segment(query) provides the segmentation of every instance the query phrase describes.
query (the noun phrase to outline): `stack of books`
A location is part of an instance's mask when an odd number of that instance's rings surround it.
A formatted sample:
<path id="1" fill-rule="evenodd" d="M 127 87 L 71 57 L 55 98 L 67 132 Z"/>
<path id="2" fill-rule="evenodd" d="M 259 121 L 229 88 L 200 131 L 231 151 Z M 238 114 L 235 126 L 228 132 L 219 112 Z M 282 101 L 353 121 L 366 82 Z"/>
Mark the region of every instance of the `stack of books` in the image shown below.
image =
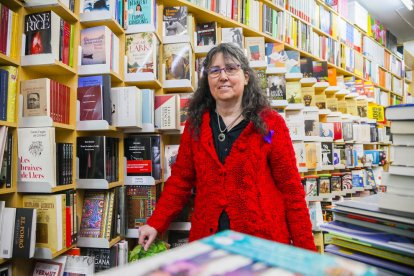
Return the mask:
<path id="1" fill-rule="evenodd" d="M 320 225 L 320 228 L 326 232 L 324 236 L 325 252 L 332 255 L 341 256 L 377 267 L 381 271 L 385 274 L 396 273 L 406 275 L 414 275 L 414 215 L 411 213 L 389 210 L 380 208 L 378 203 L 379 199 L 379 194 L 366 197 L 336 203 L 336 206 L 332 209 L 334 216 L 334 221 Z"/>
<path id="2" fill-rule="evenodd" d="M 387 120 L 391 120 L 391 132 L 392 136 L 391 157 L 392 164 L 388 173 L 383 174 L 383 183 L 387 188 L 386 193 L 381 194 L 379 202 L 379 206 L 383 208 L 405 212 L 409 212 L 414 214 L 414 142 L 414 104 L 407 104 L 403 105 L 391 106 L 387 108 L 385 113 Z"/>

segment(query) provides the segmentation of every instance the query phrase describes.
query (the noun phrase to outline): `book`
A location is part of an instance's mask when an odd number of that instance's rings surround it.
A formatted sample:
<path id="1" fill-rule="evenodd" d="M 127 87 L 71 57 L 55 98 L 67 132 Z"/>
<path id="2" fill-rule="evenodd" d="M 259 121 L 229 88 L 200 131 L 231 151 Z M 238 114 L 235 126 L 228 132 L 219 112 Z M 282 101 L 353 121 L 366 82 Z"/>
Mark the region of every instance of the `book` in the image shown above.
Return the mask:
<path id="1" fill-rule="evenodd" d="M 169 230 L 168 233 L 168 244 L 170 244 L 171 248 L 175 248 L 189 243 L 189 231 L 183 231 Z"/>
<path id="2" fill-rule="evenodd" d="M 245 37 L 245 47 L 247 50 L 247 56 L 249 61 L 264 61 L 265 59 L 265 44 L 264 37 Z"/>
<path id="3" fill-rule="evenodd" d="M 127 229 L 136 229 L 145 224 L 147 220 L 152 214 L 155 208 L 156 202 L 160 195 L 160 185 L 159 184 L 155 185 L 129 185 L 126 187 L 127 221 Z"/>
<path id="4" fill-rule="evenodd" d="M 267 75 L 267 80 L 268 86 L 267 84 L 268 96 L 269 100 L 286 100 L 286 81 L 284 76 L 274 75 L 269 75 L 268 77 Z"/>
<path id="5" fill-rule="evenodd" d="M 112 114 L 112 125 L 119 127 L 142 127 L 142 115 L 143 103 L 142 99 L 143 93 L 135 86 L 129 86 L 125 87 L 121 87 L 111 88 L 111 102 L 113 107 Z"/>
<path id="6" fill-rule="evenodd" d="M 287 81 L 286 84 L 286 98 L 289 104 L 290 103 L 301 103 L 301 86 L 300 82 L 296 81 Z"/>
<path id="7" fill-rule="evenodd" d="M 243 33 L 243 29 L 240 27 L 235 27 L 231 28 L 222 28 L 221 39 L 222 37 L 222 43 L 233 43 L 238 46 L 242 49 L 244 48 L 243 46 L 244 38 Z"/>
<path id="8" fill-rule="evenodd" d="M 215 22 L 209 22 L 205 23 L 198 23 L 196 26 L 196 32 L 197 46 L 209 46 L 216 45 L 217 43 L 217 23 Z"/>
<path id="9" fill-rule="evenodd" d="M 179 6 L 177 7 L 164 7 L 163 16 L 163 36 L 179 36 L 188 35 L 188 11 L 186 6 Z"/>
<path id="10" fill-rule="evenodd" d="M 17 108 L 16 103 L 17 89 L 17 85 L 18 71 L 17 67 L 11 66 L 0 66 L 0 69 L 8 72 L 8 78 L 7 85 L 8 83 L 7 92 L 7 108 L 6 115 L 7 113 L 6 120 L 9 122 L 15 122 L 16 119 L 15 116 Z M 1 115 L 4 112 L 0 112 Z"/>
<path id="11" fill-rule="evenodd" d="M 283 72 L 285 69 L 285 63 L 287 59 L 287 56 L 285 51 L 284 50 L 284 44 L 282 43 L 266 43 L 265 48 L 265 52 L 267 59 L 268 68 L 280 68 L 280 70 L 284 69 Z"/>
<path id="12" fill-rule="evenodd" d="M 179 129 L 180 120 L 179 115 L 180 96 L 177 94 L 170 94 L 168 95 L 155 95 L 154 103 L 155 113 L 154 121 L 155 123 L 155 128 L 165 130 L 172 129 L 170 130 Z"/>
<path id="13" fill-rule="evenodd" d="M 327 66 L 327 62 L 325 61 L 320 61 L 322 62 L 317 61 L 313 61 L 313 73 L 314 77 L 318 80 L 318 82 L 328 81 L 328 75 Z"/>
<path id="14" fill-rule="evenodd" d="M 54 275 L 59 276 L 64 275 L 64 267 L 66 266 L 66 262 L 67 256 L 60 256 L 51 260 L 37 260 L 34 267 L 32 276 Z"/>
<path id="15" fill-rule="evenodd" d="M 0 258 L 12 258 L 13 254 L 13 247 L 15 228 L 16 208 L 12 208 L 6 207 L 2 209 L 2 219 L 0 227 L 1 231 L 0 256 Z"/>
<path id="16" fill-rule="evenodd" d="M 42 183 L 47 182 L 52 186 L 56 186 L 56 172 L 55 168 L 56 164 L 56 154 L 55 133 L 55 129 L 52 127 L 40 127 L 38 128 L 18 128 L 18 147 L 19 169 L 19 176 L 18 181 L 23 182 L 29 182 L 33 183 L 40 182 Z"/>
<path id="17" fill-rule="evenodd" d="M 285 62 L 286 72 L 287 73 L 300 73 L 300 55 L 298 51 L 288 50 L 289 51 L 285 51 L 285 53 L 287 58 Z"/>
<path id="18" fill-rule="evenodd" d="M 191 72 L 190 68 L 191 60 L 191 48 L 189 43 L 178 43 L 174 44 L 164 44 L 164 80 L 191 80 Z"/>
<path id="19" fill-rule="evenodd" d="M 127 10 L 126 14 L 123 15 L 127 17 L 126 20 L 126 33 L 134 33 L 142 31 L 150 31 L 155 30 L 156 25 L 156 21 L 153 19 L 156 19 L 156 1 L 152 0 L 128 0 L 125 4 Z"/>
<path id="20" fill-rule="evenodd" d="M 111 39 L 112 33 L 108 27 L 104 26 L 99 26 L 95 27 L 87 28 L 81 30 L 80 46 L 82 47 L 81 56 L 81 60 L 80 65 L 92 65 L 105 64 L 109 65 L 111 61 Z"/>
<path id="21" fill-rule="evenodd" d="M 387 120 L 414 120 L 414 104 L 403 104 L 401 105 L 391 105 L 385 109 L 385 116 Z"/>
<path id="22" fill-rule="evenodd" d="M 80 252 L 79 251 L 79 256 L 68 255 L 64 269 L 64 275 L 70 276 L 74 274 L 75 275 L 90 275 L 94 274 L 95 270 L 94 263 L 94 257 L 88 256 L 80 256 Z"/>
<path id="23" fill-rule="evenodd" d="M 171 145 L 165 145 L 164 150 L 165 161 L 164 162 L 165 165 L 164 170 L 164 181 L 171 175 L 171 171 L 172 167 L 176 160 L 178 153 L 179 145 L 175 145 L 173 144 Z"/>
<path id="24" fill-rule="evenodd" d="M 94 136 L 90 137 L 77 137 L 77 156 L 79 159 L 79 179 L 106 179 L 106 144 L 106 140 L 104 136 Z"/>
<path id="25" fill-rule="evenodd" d="M 97 85 L 95 86 L 88 86 L 78 87 L 77 92 L 77 99 L 80 104 L 80 112 L 79 119 L 80 121 L 95 120 L 103 120 L 103 103 L 102 86 Z"/>
<path id="26" fill-rule="evenodd" d="M 37 215 L 36 209 L 30 208 L 16 208 L 16 216 L 14 222 L 15 224 L 14 228 L 13 251 L 13 258 L 24 258 L 28 259 L 33 257 L 35 252 L 36 234 L 36 221 Z"/>
<path id="27" fill-rule="evenodd" d="M 102 238 L 105 237 L 106 226 L 108 218 L 109 194 L 105 191 L 96 191 L 88 190 L 85 194 L 82 210 L 81 220 L 79 234 L 80 237 Z"/>
<path id="28" fill-rule="evenodd" d="M 64 228 L 66 224 L 66 196 L 62 194 L 58 194 L 54 195 L 23 195 L 23 208 L 34 208 L 37 210 L 36 231 L 36 247 L 41 248 L 48 248 L 52 254 L 62 250 L 66 245 L 65 241 Z"/>
<path id="29" fill-rule="evenodd" d="M 25 27 L 24 31 L 25 37 L 25 55 L 52 54 L 59 61 L 59 52 L 60 27 L 60 23 L 62 19 L 52 11 L 47 11 L 39 13 L 29 14 L 25 16 Z"/>
<path id="30" fill-rule="evenodd" d="M 92 259 L 94 260 L 94 271 L 96 272 L 100 272 L 114 267 L 117 266 L 117 251 L 118 247 L 117 246 L 113 246 L 110 248 L 81 248 L 81 252 L 82 256 L 87 256 Z M 91 268 L 87 269 L 91 271 Z"/>
<path id="31" fill-rule="evenodd" d="M 153 73 L 156 79 L 158 75 L 157 65 L 158 63 L 157 61 L 159 46 L 159 42 L 157 36 L 153 33 L 145 32 L 141 32 L 143 33 L 126 34 L 125 41 L 125 51 L 127 58 L 127 74 L 142 73 Z"/>
<path id="32" fill-rule="evenodd" d="M 313 77 L 313 69 L 312 58 L 308 57 L 305 57 L 300 59 L 300 71 L 303 75 L 304 78 L 309 78 Z"/>

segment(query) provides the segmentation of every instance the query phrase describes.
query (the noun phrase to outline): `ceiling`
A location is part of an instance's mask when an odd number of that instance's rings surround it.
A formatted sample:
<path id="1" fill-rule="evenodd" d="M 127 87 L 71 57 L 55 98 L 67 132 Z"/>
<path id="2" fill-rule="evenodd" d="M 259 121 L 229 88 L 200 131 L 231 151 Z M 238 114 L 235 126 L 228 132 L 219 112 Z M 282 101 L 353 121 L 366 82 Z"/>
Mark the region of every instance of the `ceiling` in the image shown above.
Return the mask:
<path id="1" fill-rule="evenodd" d="M 373 18 L 377 19 L 398 38 L 398 43 L 401 44 L 405 42 L 414 40 L 414 10 L 409 11 L 401 1 L 402 0 L 357 0 L 368 12 Z"/>

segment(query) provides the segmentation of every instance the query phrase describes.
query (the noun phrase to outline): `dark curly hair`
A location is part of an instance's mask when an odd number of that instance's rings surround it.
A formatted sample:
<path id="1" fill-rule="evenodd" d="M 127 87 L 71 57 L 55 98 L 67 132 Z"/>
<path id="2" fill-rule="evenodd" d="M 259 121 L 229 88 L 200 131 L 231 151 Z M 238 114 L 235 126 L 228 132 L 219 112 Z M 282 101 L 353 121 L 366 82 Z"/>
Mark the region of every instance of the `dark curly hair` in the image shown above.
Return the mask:
<path id="1" fill-rule="evenodd" d="M 202 114 L 207 111 L 215 110 L 216 104 L 215 100 L 211 94 L 208 82 L 207 68 L 209 68 L 215 55 L 221 52 L 226 60 L 228 58 L 239 62 L 243 71 L 250 77 L 246 86 L 245 84 L 242 100 L 242 114 L 244 118 L 252 122 L 257 129 L 262 134 L 267 134 L 267 127 L 261 117 L 260 112 L 270 107 L 267 98 L 261 88 L 256 74 L 249 65 L 249 62 L 243 51 L 237 45 L 230 43 L 222 43 L 213 48 L 209 51 L 203 64 L 203 70 L 201 79 L 199 80 L 198 87 L 188 105 L 188 119 L 190 127 L 194 132 L 195 136 L 199 135 L 202 118 Z"/>

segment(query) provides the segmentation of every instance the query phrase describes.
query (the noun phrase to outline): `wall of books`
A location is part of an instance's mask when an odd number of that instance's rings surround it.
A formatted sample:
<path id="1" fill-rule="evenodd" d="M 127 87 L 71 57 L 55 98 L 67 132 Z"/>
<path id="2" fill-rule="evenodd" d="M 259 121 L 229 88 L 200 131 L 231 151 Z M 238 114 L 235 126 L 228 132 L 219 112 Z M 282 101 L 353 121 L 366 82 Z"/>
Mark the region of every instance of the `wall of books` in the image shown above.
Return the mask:
<path id="1" fill-rule="evenodd" d="M 351 0 L 332 1 L 266 0 L 255 1 L 239 0 L 186 1 L 182 0 L 34 0 L 28 1 L 0 0 L 0 177 L 0 224 L 1 230 L 0 271 L 12 270 L 18 275 L 25 275 L 37 270 L 72 272 L 75 266 L 98 271 L 127 263 L 127 250 L 135 245 L 139 227 L 151 215 L 165 180 L 169 177 L 186 119 L 185 107 L 202 71 L 202 61 L 210 48 L 220 42 L 233 42 L 243 48 L 261 80 L 263 92 L 267 94 L 271 105 L 284 116 L 290 131 L 311 210 L 324 209 L 323 202 L 339 196 L 373 189 L 388 153 L 389 138 L 384 117 L 384 107 L 408 100 L 412 75 L 405 75 L 403 63 L 396 49 L 396 38 L 356 2 Z M 171 226 L 166 239 L 174 247 L 186 242 L 190 225 L 191 201 Z M 27 259 L 35 260 L 27 265 Z"/>

